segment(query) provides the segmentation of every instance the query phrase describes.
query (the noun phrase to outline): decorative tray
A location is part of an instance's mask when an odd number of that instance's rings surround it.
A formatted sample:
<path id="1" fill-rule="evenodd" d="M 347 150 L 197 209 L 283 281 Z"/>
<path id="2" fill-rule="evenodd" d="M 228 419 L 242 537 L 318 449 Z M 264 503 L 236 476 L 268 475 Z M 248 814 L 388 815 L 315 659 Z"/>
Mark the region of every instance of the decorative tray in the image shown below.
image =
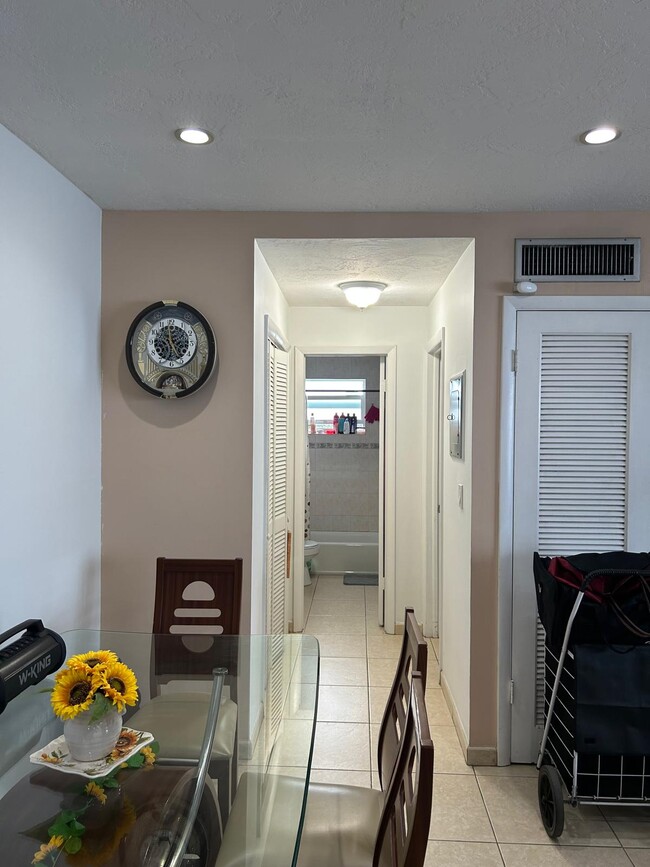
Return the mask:
<path id="1" fill-rule="evenodd" d="M 123 727 L 120 734 L 116 747 L 109 756 L 89 762 L 83 762 L 73 759 L 69 752 L 64 735 L 59 736 L 44 747 L 30 755 L 31 763 L 70 774 L 74 774 L 89 778 L 103 777 L 109 774 L 116 766 L 126 761 L 137 753 L 144 747 L 154 741 L 154 737 L 151 733 Z"/>

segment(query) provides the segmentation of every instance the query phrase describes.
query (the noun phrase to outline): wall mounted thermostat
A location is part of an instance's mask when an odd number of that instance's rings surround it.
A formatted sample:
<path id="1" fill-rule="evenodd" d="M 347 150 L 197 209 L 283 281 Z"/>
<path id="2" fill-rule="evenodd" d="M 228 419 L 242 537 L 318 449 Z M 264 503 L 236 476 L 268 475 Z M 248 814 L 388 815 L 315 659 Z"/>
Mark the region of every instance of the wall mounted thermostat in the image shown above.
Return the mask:
<path id="1" fill-rule="evenodd" d="M 449 379 L 449 411 L 447 417 L 449 424 L 449 447 L 451 456 L 459 459 L 463 459 L 463 414 L 464 409 L 463 400 L 463 395 L 465 375 L 465 371 Z"/>

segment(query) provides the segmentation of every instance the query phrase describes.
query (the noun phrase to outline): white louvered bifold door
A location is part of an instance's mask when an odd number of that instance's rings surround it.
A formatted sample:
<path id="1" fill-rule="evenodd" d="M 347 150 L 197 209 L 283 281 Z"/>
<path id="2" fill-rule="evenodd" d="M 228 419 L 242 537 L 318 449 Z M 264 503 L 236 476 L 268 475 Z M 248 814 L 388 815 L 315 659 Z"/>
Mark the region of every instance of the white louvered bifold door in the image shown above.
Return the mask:
<path id="1" fill-rule="evenodd" d="M 272 742 L 281 719 L 284 696 L 283 647 L 283 636 L 286 631 L 286 607 L 285 603 L 287 568 L 287 524 L 288 448 L 288 384 L 289 368 L 288 353 L 268 342 L 268 462 L 266 588 L 267 598 L 267 614 L 266 631 L 269 636 L 265 706 L 266 734 L 268 744 Z"/>
<path id="2" fill-rule="evenodd" d="M 644 528 L 650 504 L 647 491 L 650 472 L 650 459 L 643 443 L 643 428 L 647 425 L 650 405 L 649 370 L 650 353 L 645 337 L 650 313 L 519 311 L 517 319 L 517 361 L 515 415 L 515 481 L 513 533 L 513 677 L 512 762 L 535 761 L 543 722 L 544 707 L 543 674 L 543 630 L 537 618 L 531 559 L 535 549 L 543 556 L 617 550 L 648 550 L 650 539 Z"/>

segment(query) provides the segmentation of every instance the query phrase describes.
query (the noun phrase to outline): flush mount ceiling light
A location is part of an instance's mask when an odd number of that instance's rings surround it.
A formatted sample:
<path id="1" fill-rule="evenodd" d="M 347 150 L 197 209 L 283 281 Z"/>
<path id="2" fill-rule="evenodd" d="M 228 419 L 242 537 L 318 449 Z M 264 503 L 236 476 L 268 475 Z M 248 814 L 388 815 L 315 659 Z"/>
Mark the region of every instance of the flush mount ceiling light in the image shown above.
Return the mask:
<path id="1" fill-rule="evenodd" d="M 205 130 L 197 128 L 182 128 L 176 130 L 175 133 L 176 138 L 185 143 L 197 145 L 207 144 L 213 142 L 214 138 L 213 134 Z"/>
<path id="2" fill-rule="evenodd" d="M 339 284 L 339 288 L 343 291 L 348 302 L 362 309 L 376 303 L 387 284 L 380 282 L 358 280 L 354 281 L 350 281 Z"/>
<path id="3" fill-rule="evenodd" d="M 603 144 L 611 142 L 620 136 L 620 130 L 611 126 L 602 126 L 585 132 L 580 136 L 580 140 L 586 144 Z"/>

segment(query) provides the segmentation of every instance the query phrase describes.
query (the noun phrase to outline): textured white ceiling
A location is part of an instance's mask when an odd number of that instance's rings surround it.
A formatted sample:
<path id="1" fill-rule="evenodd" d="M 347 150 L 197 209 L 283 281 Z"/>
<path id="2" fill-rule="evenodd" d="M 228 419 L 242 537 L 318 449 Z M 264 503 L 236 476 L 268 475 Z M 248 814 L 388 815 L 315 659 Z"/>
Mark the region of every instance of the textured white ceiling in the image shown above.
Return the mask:
<path id="1" fill-rule="evenodd" d="M 157 0 L 0 0 L 0 120 L 105 208 L 133 209 L 403 210 L 642 209 L 650 206 L 650 174 L 647 170 L 650 8 L 643 0 Z M 576 142 L 578 134 L 603 120 L 621 126 L 624 135 L 610 146 L 583 147 Z M 215 144 L 202 148 L 183 146 L 173 138 L 174 128 L 194 123 L 214 131 Z"/>
<path id="2" fill-rule="evenodd" d="M 379 281 L 388 284 L 376 306 L 426 306 L 442 285 L 461 255 L 472 241 L 467 238 L 436 238 L 432 239 L 376 239 L 258 240 L 259 247 L 289 304 L 293 306 L 328 306 L 350 307 L 339 287 L 339 283 L 356 279 Z"/>

